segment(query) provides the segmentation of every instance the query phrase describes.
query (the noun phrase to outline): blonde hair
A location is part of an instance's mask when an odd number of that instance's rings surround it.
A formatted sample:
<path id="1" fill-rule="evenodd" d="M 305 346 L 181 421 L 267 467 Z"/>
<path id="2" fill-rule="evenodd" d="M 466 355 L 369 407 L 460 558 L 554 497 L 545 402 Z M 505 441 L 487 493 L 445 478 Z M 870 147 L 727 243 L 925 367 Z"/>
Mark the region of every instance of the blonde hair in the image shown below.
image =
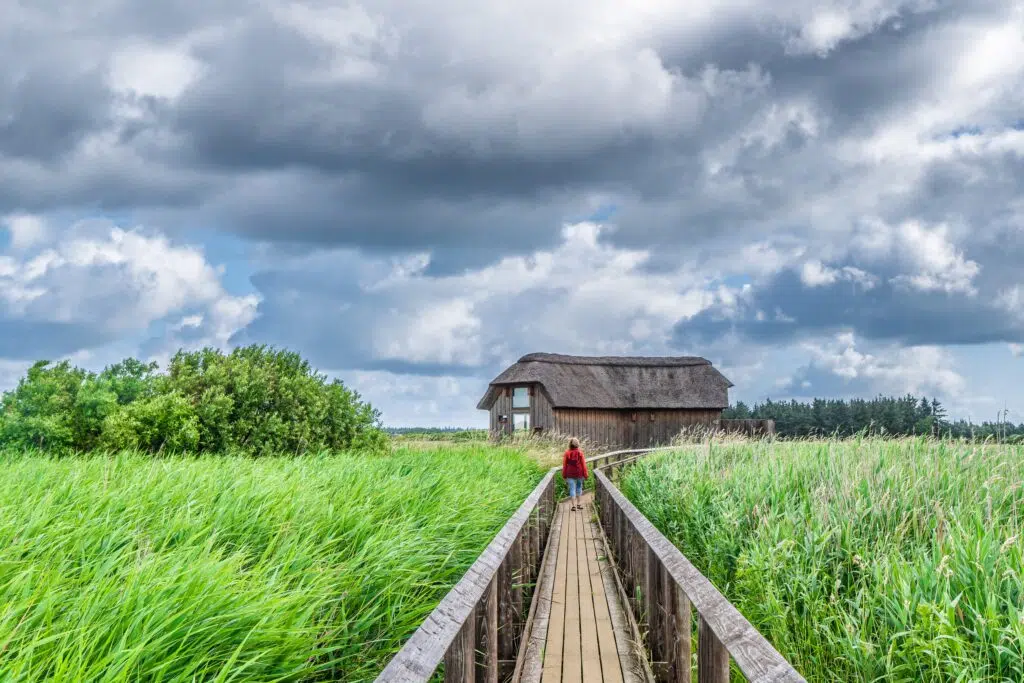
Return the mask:
<path id="1" fill-rule="evenodd" d="M 569 440 L 569 447 L 570 449 L 579 448 L 580 443 L 578 439 L 574 437 Z"/>

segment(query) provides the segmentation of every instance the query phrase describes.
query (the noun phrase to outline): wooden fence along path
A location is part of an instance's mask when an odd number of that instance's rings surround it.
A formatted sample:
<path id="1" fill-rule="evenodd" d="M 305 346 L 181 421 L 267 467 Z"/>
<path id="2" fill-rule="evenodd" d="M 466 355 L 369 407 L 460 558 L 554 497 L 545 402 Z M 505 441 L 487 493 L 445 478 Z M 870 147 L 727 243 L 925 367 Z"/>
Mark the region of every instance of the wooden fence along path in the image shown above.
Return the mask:
<path id="1" fill-rule="evenodd" d="M 587 494 L 583 511 L 569 511 L 568 502 L 555 503 L 555 468 L 550 471 L 467 572 L 385 668 L 376 682 L 424 683 L 436 679 L 454 683 L 583 683 L 648 681 L 690 683 L 695 663 L 698 683 L 728 683 L 731 661 L 747 680 L 762 683 L 801 682 L 805 680 L 702 574 L 630 503 L 614 484 L 624 467 L 647 454 L 661 449 L 621 451 L 588 458 L 593 467 L 596 495 Z M 694 609 L 696 613 L 696 654 L 693 643 Z"/>

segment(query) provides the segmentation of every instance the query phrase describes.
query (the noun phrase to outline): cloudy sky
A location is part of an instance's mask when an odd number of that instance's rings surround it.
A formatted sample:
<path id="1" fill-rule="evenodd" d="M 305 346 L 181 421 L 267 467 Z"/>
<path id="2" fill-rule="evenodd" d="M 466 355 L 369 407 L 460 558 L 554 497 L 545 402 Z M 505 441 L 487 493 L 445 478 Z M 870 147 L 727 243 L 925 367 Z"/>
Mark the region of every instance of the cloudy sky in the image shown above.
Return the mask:
<path id="1" fill-rule="evenodd" d="M 992 420 L 1005 403 L 1014 422 L 1024 417 L 1024 0 L 524 0 L 342 1 L 138 0 L 0 0 L 0 375 L 0 388 L 9 388 L 32 360 L 66 358 L 96 370 L 127 355 L 165 360 L 176 348 L 264 343 L 292 348 L 371 399 L 390 425 L 483 425 L 476 403 L 490 377 L 526 352 L 694 354 L 710 358 L 735 384 L 733 400 L 916 393 L 938 396 L 958 416 Z"/>

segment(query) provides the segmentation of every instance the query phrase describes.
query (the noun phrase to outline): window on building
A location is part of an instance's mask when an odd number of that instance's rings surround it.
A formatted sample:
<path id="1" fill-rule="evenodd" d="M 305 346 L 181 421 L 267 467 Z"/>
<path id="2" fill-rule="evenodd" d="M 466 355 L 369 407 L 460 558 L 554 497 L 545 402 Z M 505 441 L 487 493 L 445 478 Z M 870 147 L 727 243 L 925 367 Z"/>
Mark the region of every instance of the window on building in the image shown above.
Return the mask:
<path id="1" fill-rule="evenodd" d="M 514 423 L 513 430 L 529 430 L 530 427 L 529 422 L 529 413 L 516 413 L 513 417 Z"/>
<path id="2" fill-rule="evenodd" d="M 516 387 L 513 389 L 512 406 L 514 408 L 530 408 L 530 392 L 528 387 Z"/>

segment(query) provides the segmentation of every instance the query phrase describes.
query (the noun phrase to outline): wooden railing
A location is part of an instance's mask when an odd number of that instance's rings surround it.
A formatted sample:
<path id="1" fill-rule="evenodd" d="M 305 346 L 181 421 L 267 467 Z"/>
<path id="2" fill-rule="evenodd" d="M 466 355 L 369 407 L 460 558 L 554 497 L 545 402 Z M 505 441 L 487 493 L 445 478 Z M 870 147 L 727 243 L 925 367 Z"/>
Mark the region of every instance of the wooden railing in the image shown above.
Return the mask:
<path id="1" fill-rule="evenodd" d="M 748 680 L 758 683 L 801 682 L 805 680 L 742 615 L 620 491 L 605 472 L 616 478 L 623 468 L 650 450 L 606 454 L 606 463 L 595 467 L 595 488 L 601 526 L 611 553 L 624 595 L 631 608 L 633 619 L 651 661 L 651 671 L 658 682 L 690 683 L 692 660 L 692 610 L 696 609 L 698 621 L 697 670 L 699 683 L 727 683 L 730 679 L 730 657 Z"/>
<path id="2" fill-rule="evenodd" d="M 679 450 L 671 447 L 617 451 L 587 458 L 593 469 L 600 522 L 622 592 L 630 608 L 630 618 L 651 659 L 651 673 L 658 682 L 691 683 L 693 608 L 698 616 L 697 672 L 699 683 L 728 683 L 731 658 L 747 679 L 756 683 L 804 682 L 803 678 L 691 563 L 630 503 L 614 484 L 624 467 L 654 451 Z M 532 588 L 540 573 L 556 508 L 555 476 L 560 468 L 552 468 L 461 579 L 430 614 L 376 679 L 376 683 L 425 683 L 435 677 L 443 662 L 444 681 L 451 683 L 497 683 L 512 678 L 521 662 L 521 645 L 533 615 Z"/>
<path id="3" fill-rule="evenodd" d="M 770 419 L 721 419 L 716 422 L 716 427 L 726 434 L 742 434 L 753 437 L 765 437 L 774 435 L 776 431 L 775 426 L 775 421 Z"/>
<path id="4" fill-rule="evenodd" d="M 636 457 L 659 451 L 677 451 L 681 448 L 677 446 L 667 446 L 665 447 L 660 447 L 640 449 L 619 450 L 587 457 L 585 460 L 592 469 L 605 468 L 614 465 L 618 465 L 625 461 L 632 461 Z"/>
<path id="5" fill-rule="evenodd" d="M 515 668 L 535 582 L 539 573 L 556 507 L 554 479 L 556 470 L 552 468 L 465 574 L 414 633 L 376 679 L 377 683 L 425 683 L 433 678 L 443 662 L 444 681 L 454 683 L 495 683 L 509 679 Z"/>

